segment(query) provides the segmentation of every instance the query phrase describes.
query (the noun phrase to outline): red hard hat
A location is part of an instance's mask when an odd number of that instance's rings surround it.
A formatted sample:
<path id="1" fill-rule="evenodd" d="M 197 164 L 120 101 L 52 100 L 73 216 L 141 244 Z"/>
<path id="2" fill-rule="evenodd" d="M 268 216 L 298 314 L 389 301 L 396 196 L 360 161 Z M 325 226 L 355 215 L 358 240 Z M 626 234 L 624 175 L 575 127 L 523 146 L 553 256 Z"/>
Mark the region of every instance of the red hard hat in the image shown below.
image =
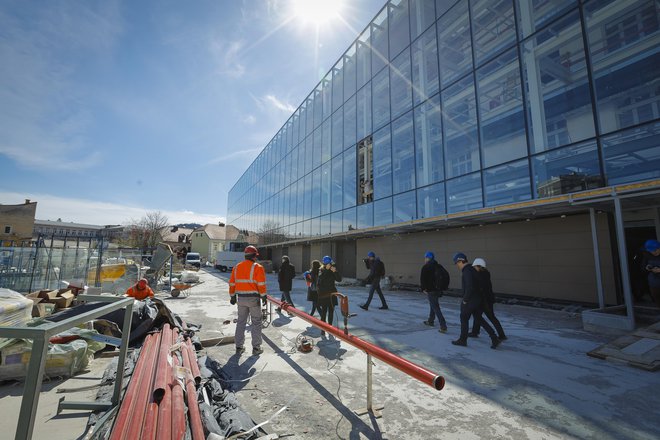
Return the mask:
<path id="1" fill-rule="evenodd" d="M 245 254 L 253 254 L 257 256 L 259 255 L 259 253 L 256 247 L 255 247 L 251 245 L 249 246 L 247 246 L 244 251 Z"/>

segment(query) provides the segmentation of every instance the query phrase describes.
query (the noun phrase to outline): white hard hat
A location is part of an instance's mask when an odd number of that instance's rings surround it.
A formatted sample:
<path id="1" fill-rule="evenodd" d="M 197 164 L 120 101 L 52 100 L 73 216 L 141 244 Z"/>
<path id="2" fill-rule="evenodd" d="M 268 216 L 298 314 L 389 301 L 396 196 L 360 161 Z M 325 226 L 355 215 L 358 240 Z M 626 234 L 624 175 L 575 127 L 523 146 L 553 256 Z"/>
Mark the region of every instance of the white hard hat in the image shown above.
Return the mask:
<path id="1" fill-rule="evenodd" d="M 484 259 L 480 258 L 475 258 L 472 264 L 473 266 L 477 266 L 486 267 L 486 263 Z"/>

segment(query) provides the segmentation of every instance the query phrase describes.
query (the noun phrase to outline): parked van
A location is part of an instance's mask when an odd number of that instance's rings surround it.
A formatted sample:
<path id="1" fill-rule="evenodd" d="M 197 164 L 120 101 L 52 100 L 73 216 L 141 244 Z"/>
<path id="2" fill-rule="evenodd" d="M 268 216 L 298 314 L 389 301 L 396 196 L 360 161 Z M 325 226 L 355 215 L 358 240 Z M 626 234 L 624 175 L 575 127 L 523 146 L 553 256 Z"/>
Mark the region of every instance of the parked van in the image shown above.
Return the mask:
<path id="1" fill-rule="evenodd" d="M 201 265 L 201 257 L 199 253 L 194 252 L 190 252 L 186 255 L 185 264 L 187 266 L 194 266 L 200 269 Z"/>

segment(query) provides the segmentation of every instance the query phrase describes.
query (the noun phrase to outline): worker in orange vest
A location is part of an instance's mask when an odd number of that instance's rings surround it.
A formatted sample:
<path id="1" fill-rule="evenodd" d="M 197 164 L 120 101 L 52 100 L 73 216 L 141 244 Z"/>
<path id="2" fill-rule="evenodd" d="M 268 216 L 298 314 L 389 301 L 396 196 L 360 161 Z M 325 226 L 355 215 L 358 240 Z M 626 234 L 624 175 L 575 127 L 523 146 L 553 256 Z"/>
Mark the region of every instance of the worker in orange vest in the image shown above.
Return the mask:
<path id="1" fill-rule="evenodd" d="M 244 251 L 245 260 L 233 267 L 229 283 L 230 304 L 238 304 L 238 316 L 235 334 L 236 354 L 244 353 L 245 330 L 248 314 L 251 318 L 251 327 L 253 355 L 258 355 L 264 352 L 261 346 L 262 340 L 261 309 L 259 301 L 266 306 L 266 278 L 263 266 L 255 261 L 259 254 L 257 249 L 253 246 L 247 246 Z"/>
<path id="2" fill-rule="evenodd" d="M 126 292 L 126 296 L 135 298 L 137 300 L 143 300 L 149 297 L 154 297 L 154 294 L 151 288 L 150 288 L 146 279 L 142 278 L 134 285 L 129 288 Z"/>

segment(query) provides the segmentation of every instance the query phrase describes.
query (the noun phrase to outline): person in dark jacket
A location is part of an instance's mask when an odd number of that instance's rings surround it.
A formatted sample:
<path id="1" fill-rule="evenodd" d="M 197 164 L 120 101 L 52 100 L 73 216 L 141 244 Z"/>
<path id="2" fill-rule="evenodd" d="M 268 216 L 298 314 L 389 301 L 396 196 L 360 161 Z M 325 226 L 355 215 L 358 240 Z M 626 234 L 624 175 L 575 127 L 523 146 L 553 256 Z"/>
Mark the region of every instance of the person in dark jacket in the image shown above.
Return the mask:
<path id="1" fill-rule="evenodd" d="M 292 281 L 295 276 L 295 267 L 291 264 L 288 256 L 282 256 L 282 263 L 278 275 L 279 290 L 282 292 L 281 301 L 284 301 L 291 305 L 295 307 L 292 301 L 290 293 L 292 289 Z M 281 308 L 276 308 L 277 312 L 281 312 Z"/>
<path id="2" fill-rule="evenodd" d="M 318 278 L 321 265 L 321 262 L 317 260 L 312 261 L 312 266 L 309 271 L 305 272 L 305 277 L 308 287 L 307 300 L 312 302 L 312 308 L 309 314 L 313 316 L 315 311 L 319 310 L 320 315 L 320 310 L 317 305 L 318 293 Z"/>
<path id="3" fill-rule="evenodd" d="M 439 263 L 435 260 L 433 252 L 426 252 L 425 257 L 425 263 L 421 270 L 420 277 L 420 285 L 423 293 L 425 293 L 429 302 L 430 308 L 429 316 L 428 320 L 422 322 L 426 325 L 433 326 L 434 324 L 434 319 L 437 315 L 441 333 L 446 333 L 447 329 L 447 324 L 440 307 L 439 300 L 440 296 L 442 296 L 442 292 L 437 290 L 435 283 L 435 278 L 436 268 Z"/>
<path id="4" fill-rule="evenodd" d="M 481 289 L 483 301 L 482 303 L 483 313 L 489 320 L 497 332 L 498 336 L 501 341 L 507 339 L 501 324 L 494 313 L 494 307 L 495 297 L 493 292 L 490 272 L 486 267 L 486 263 L 484 259 L 480 258 L 476 258 L 472 264 L 476 271 L 477 279 L 480 290 Z M 470 337 L 478 337 L 480 332 L 480 327 L 475 320 L 473 324 L 473 330 L 467 335 Z"/>
<path id="5" fill-rule="evenodd" d="M 460 318 L 461 324 L 461 333 L 458 340 L 452 341 L 452 345 L 467 346 L 467 341 L 470 316 L 474 316 L 475 322 L 484 328 L 491 338 L 491 348 L 495 349 L 501 342 L 490 325 L 486 322 L 482 320 L 482 295 L 477 282 L 476 271 L 468 261 L 467 257 L 464 253 L 458 252 L 453 257 L 453 262 L 461 272 L 462 280 L 463 298 L 461 304 Z"/>
<path id="6" fill-rule="evenodd" d="M 656 240 L 646 240 L 644 247 L 649 254 L 646 258 L 644 267 L 648 274 L 648 281 L 650 293 L 658 308 L 660 308 L 660 243 Z"/>
<path id="7" fill-rule="evenodd" d="M 322 260 L 323 264 L 319 272 L 317 287 L 318 289 L 318 296 L 317 307 L 318 305 L 321 320 L 331 325 L 333 324 L 334 310 L 333 293 L 337 293 L 337 289 L 335 283 L 342 280 L 342 278 L 330 256 L 324 256 Z"/>
<path id="8" fill-rule="evenodd" d="M 381 305 L 380 309 L 384 310 L 388 309 L 387 303 L 380 287 L 380 282 L 385 273 L 384 265 L 378 256 L 377 257 L 373 251 L 368 252 L 368 258 L 364 259 L 366 266 L 370 271 L 369 275 L 366 282 L 371 285 L 367 302 L 358 306 L 364 310 L 367 310 L 373 298 L 375 292 L 377 292 L 381 301 Z"/>

